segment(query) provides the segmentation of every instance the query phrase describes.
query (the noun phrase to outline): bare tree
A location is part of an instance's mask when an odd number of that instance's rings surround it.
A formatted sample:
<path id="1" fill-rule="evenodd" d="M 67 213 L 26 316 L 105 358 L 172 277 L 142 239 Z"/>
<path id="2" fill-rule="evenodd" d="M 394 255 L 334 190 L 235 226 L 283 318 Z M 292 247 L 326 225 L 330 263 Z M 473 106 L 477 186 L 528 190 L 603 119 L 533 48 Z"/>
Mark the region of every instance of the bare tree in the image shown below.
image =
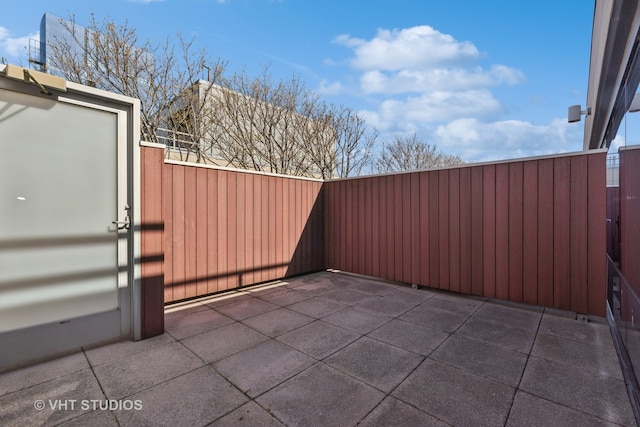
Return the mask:
<path id="1" fill-rule="evenodd" d="M 72 81 L 140 99 L 141 103 L 141 132 L 144 140 L 167 144 L 167 155 L 182 160 L 211 163 L 269 172 L 326 178 L 359 174 L 364 166 L 370 162 L 372 149 L 377 133 L 368 129 L 364 120 L 348 108 L 328 105 L 295 76 L 285 80 L 274 81 L 266 65 L 257 77 L 250 77 L 243 70 L 228 77 L 223 75 L 227 64 L 219 60 L 212 62 L 205 49 L 195 50 L 192 42 L 177 36 L 177 46 L 169 39 L 158 45 L 140 41 L 135 29 L 127 24 L 117 25 L 107 17 L 99 23 L 93 16 L 87 28 L 76 25 L 73 21 L 60 20 L 67 33 L 49 41 L 49 70 Z M 205 73 L 208 80 L 199 79 Z"/>
<path id="2" fill-rule="evenodd" d="M 212 62 L 204 49 L 194 51 L 193 40 L 188 41 L 177 35 L 178 47 L 169 39 L 158 45 L 153 45 L 148 41 L 140 42 L 135 29 L 127 24 L 117 25 L 107 17 L 100 23 L 92 16 L 89 27 L 83 28 L 70 21 L 60 20 L 67 33 L 50 40 L 47 47 L 50 51 L 48 69 L 68 80 L 140 99 L 141 103 L 141 127 L 142 137 L 151 142 L 165 142 L 166 138 L 178 139 L 184 154 L 188 157 L 194 155 L 199 162 L 204 157 L 198 144 L 192 143 L 199 140 L 201 129 L 201 107 L 208 95 L 193 90 L 192 84 L 207 70 L 207 74 L 212 81 L 217 81 L 227 64 L 219 60 Z M 181 138 L 176 138 L 177 134 L 185 135 Z"/>
<path id="3" fill-rule="evenodd" d="M 360 173 L 362 167 L 370 161 L 373 144 L 377 135 L 375 131 L 370 131 L 362 118 L 346 107 L 336 107 L 323 102 L 319 96 L 309 89 L 295 76 L 286 80 L 274 81 L 269 72 L 269 67 L 265 66 L 258 77 L 250 77 L 243 71 L 223 80 L 223 87 L 217 87 L 218 93 L 209 109 L 206 144 L 213 157 L 220 158 L 230 165 L 243 168 L 279 173 L 327 178 L 338 176 L 348 176 Z"/>
<path id="4" fill-rule="evenodd" d="M 438 167 L 460 164 L 465 162 L 458 156 L 445 153 L 438 150 L 435 144 L 431 145 L 419 139 L 416 133 L 409 136 L 398 136 L 390 143 L 384 145 L 383 149 L 375 163 L 376 169 L 380 172 L 388 172 L 427 169 Z"/>
<path id="5" fill-rule="evenodd" d="M 335 170 L 338 177 L 346 177 L 360 175 L 364 167 L 370 164 L 373 158 L 373 148 L 378 136 L 378 131 L 373 128 L 369 128 L 362 117 L 348 108 L 342 108 L 335 117 L 336 121 L 335 127 L 337 131 L 336 148 L 336 166 Z"/>

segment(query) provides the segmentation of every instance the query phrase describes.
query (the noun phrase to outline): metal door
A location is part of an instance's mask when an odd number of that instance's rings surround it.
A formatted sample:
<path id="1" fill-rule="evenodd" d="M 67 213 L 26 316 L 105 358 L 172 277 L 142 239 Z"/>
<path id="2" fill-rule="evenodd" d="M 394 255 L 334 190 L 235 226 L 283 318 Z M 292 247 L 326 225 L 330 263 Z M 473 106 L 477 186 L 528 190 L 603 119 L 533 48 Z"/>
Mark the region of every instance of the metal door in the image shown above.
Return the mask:
<path id="1" fill-rule="evenodd" d="M 127 195 L 126 114 L 118 110 L 64 98 L 55 99 L 0 89 L 0 369 L 92 343 L 130 335 L 130 305 L 127 254 L 130 237 Z"/>

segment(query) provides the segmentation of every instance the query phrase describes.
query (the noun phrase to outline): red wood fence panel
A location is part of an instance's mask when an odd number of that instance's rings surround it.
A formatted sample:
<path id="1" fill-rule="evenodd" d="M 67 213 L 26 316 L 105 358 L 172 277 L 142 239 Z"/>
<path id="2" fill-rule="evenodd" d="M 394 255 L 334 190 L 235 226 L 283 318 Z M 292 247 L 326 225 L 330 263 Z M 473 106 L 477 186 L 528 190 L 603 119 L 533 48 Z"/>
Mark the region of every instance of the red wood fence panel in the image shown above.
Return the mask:
<path id="1" fill-rule="evenodd" d="M 141 252 L 139 261 L 141 270 L 141 331 L 143 339 L 164 333 L 164 320 L 163 301 L 165 297 L 164 279 L 165 275 L 165 256 L 163 236 L 164 229 L 163 216 L 163 202 L 165 195 L 163 191 L 163 165 L 164 149 L 150 147 L 141 147 L 141 168 L 140 183 L 144 191 L 141 195 L 141 223 L 140 227 L 141 239 Z"/>
<path id="2" fill-rule="evenodd" d="M 606 195 L 605 190 L 605 151 L 594 151 L 582 153 L 526 159 L 427 171 L 330 181 L 324 185 L 328 203 L 326 223 L 331 237 L 326 242 L 328 267 L 398 281 L 465 293 L 553 307 L 601 316 L 605 314 Z M 366 267 L 366 260 L 374 254 L 379 263 L 378 275 Z M 377 239 L 361 235 L 377 232 Z M 377 224 L 372 232 L 368 224 Z"/>
<path id="3" fill-rule="evenodd" d="M 150 198 L 158 191 L 165 201 L 155 203 L 164 207 L 159 218 L 148 217 L 164 225 L 164 303 L 171 302 L 317 270 L 325 268 L 324 231 L 324 203 L 319 199 L 322 182 L 318 181 L 227 170 L 169 162 L 163 164 L 162 158 L 156 159 L 144 153 L 145 161 L 155 168 L 145 182 L 145 197 Z M 144 244 L 147 251 L 157 249 L 150 234 Z M 151 184 L 153 173 L 162 178 L 156 188 Z"/>
<path id="4" fill-rule="evenodd" d="M 324 182 L 162 161 L 161 149 L 142 147 L 143 277 L 150 289 L 164 278 L 164 303 L 327 268 L 332 268 L 419 285 L 564 309 L 604 316 L 606 217 L 605 156 L 602 151 L 456 167 L 438 170 L 376 176 Z M 625 172 L 622 164 L 621 183 L 637 182 L 640 161 Z M 628 150 L 627 161 L 640 157 L 640 150 Z M 626 260 L 627 269 L 631 274 L 640 262 Z M 634 214 L 637 203 L 622 208 L 625 215 Z"/>

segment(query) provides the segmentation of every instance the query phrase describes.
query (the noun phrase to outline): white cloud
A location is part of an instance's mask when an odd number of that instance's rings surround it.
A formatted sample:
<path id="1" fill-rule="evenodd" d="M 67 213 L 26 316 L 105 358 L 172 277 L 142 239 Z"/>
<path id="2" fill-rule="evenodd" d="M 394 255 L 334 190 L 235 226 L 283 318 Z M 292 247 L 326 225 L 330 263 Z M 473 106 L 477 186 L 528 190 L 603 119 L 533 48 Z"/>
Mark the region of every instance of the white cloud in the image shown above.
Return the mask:
<path id="1" fill-rule="evenodd" d="M 476 88 L 506 84 L 513 85 L 524 81 L 524 75 L 518 70 L 501 65 L 493 65 L 490 70 L 485 70 L 480 67 L 475 67 L 470 69 L 458 68 L 430 68 L 419 70 L 413 70 L 407 69 L 392 73 L 376 70 L 366 71 L 361 77 L 360 83 L 362 90 L 366 93 L 385 93 L 389 94 L 451 90 L 467 90 Z"/>
<path id="2" fill-rule="evenodd" d="M 407 69 L 419 69 L 427 67 L 459 64 L 477 60 L 479 53 L 478 49 L 470 42 L 459 42 L 449 35 L 441 33 L 430 26 L 425 25 L 402 29 L 396 29 L 392 30 L 380 29 L 372 40 L 366 40 L 345 35 L 338 36 L 334 41 L 352 49 L 356 55 L 351 62 L 352 66 L 361 69 L 396 70 Z"/>
<path id="3" fill-rule="evenodd" d="M 390 99 L 382 101 L 379 105 L 377 111 L 362 111 L 361 114 L 366 118 L 368 123 L 382 131 L 391 131 L 395 128 L 404 130 L 409 129 L 416 129 L 429 123 L 448 121 L 461 117 L 481 117 L 488 118 L 495 117 L 503 108 L 488 90 L 472 90 L 467 91 L 452 92 L 442 91 L 424 93 L 420 96 L 408 97 L 402 100 Z"/>
<path id="4" fill-rule="evenodd" d="M 581 150 L 582 133 L 579 126 L 569 126 L 565 119 L 554 120 L 548 124 L 539 125 L 523 120 L 500 120 L 508 111 L 494 95 L 490 88 L 523 83 L 527 78 L 520 70 L 501 64 L 480 65 L 481 54 L 474 44 L 468 41 L 460 41 L 429 26 L 424 25 L 405 29 L 378 30 L 374 37 L 368 40 L 345 35 L 340 36 L 334 41 L 352 50 L 352 56 L 347 62 L 358 74 L 359 89 L 372 107 L 360 112 L 370 125 L 381 131 L 381 140 L 399 133 L 417 132 L 445 151 L 460 155 L 467 161 L 484 161 Z"/>
<path id="5" fill-rule="evenodd" d="M 29 44 L 29 39 L 39 39 L 39 33 L 34 33 L 20 37 L 11 37 L 10 31 L 6 28 L 0 26 L 0 56 L 5 57 L 10 60 L 22 57 L 26 57 Z"/>
<path id="6" fill-rule="evenodd" d="M 438 126 L 430 136 L 430 140 L 446 152 L 457 154 L 469 161 L 487 161 L 577 151 L 582 150 L 583 127 L 567 123 L 565 118 L 552 120 L 548 125 L 537 125 L 524 121 L 517 120 L 497 121 L 489 124 L 473 118 L 455 120 L 443 125 Z"/>
<path id="7" fill-rule="evenodd" d="M 335 95 L 341 92 L 343 88 L 342 83 L 338 81 L 332 82 L 327 81 L 326 79 L 321 79 L 317 92 L 323 95 Z"/>

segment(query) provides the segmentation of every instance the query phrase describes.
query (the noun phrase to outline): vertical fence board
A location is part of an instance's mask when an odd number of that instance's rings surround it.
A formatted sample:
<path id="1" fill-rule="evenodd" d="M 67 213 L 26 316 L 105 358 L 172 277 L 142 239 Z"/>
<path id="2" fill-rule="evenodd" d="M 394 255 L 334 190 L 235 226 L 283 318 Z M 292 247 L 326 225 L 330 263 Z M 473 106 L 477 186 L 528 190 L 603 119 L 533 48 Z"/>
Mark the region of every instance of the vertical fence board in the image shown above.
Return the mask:
<path id="1" fill-rule="evenodd" d="M 207 219 L 208 223 L 207 244 L 207 293 L 212 293 L 218 291 L 218 270 L 217 266 L 218 260 L 218 237 L 219 233 L 218 222 L 218 184 L 217 179 L 218 175 L 218 171 L 214 170 L 207 170 Z"/>
<path id="2" fill-rule="evenodd" d="M 420 245 L 420 278 L 417 283 L 424 286 L 428 286 L 430 282 L 430 233 L 430 227 L 429 204 L 430 197 L 429 188 L 430 187 L 429 180 L 430 174 L 424 172 L 420 174 L 420 192 L 419 196 L 420 202 L 420 225 L 419 233 L 420 239 L 419 241 Z"/>
<path id="3" fill-rule="evenodd" d="M 450 291 L 459 292 L 461 287 L 460 280 L 460 190 L 460 169 L 451 169 L 449 175 L 450 192 L 449 201 L 449 248 L 450 256 L 449 271 Z"/>
<path id="4" fill-rule="evenodd" d="M 483 167 L 477 166 L 471 168 L 471 259 L 471 293 L 475 295 L 482 295 L 483 289 L 483 194 L 484 190 L 483 179 Z"/>
<path id="5" fill-rule="evenodd" d="M 358 185 L 357 190 L 357 216 L 356 220 L 359 219 L 358 224 L 358 248 L 357 252 L 358 260 L 358 273 L 362 274 L 366 274 L 366 259 L 370 250 L 366 243 L 366 227 L 369 220 L 370 213 L 366 208 L 366 197 L 365 193 L 366 189 L 365 185 L 369 186 L 366 179 L 357 180 Z"/>
<path id="6" fill-rule="evenodd" d="M 599 245 L 594 242 L 606 241 L 606 172 L 606 154 L 603 153 L 599 156 L 591 156 L 587 157 L 588 165 L 588 245 L 587 263 L 588 269 L 587 273 L 588 281 L 588 302 L 587 313 L 606 317 L 606 278 L 606 262 L 603 254 L 606 250 L 606 245 Z"/>
<path id="7" fill-rule="evenodd" d="M 336 237 L 336 229 L 337 227 L 334 221 L 336 216 L 335 207 L 335 199 L 336 193 L 333 189 L 335 184 L 331 182 L 328 182 L 324 184 L 325 197 L 327 202 L 324 213 L 326 244 L 325 248 L 326 250 L 325 254 L 327 262 L 326 268 L 335 268 L 336 260 L 335 251 Z"/>
<path id="8" fill-rule="evenodd" d="M 228 253 L 226 270 L 227 278 L 227 289 L 234 288 L 240 286 L 238 274 L 238 249 L 237 230 L 240 225 L 238 217 L 238 206 L 237 202 L 238 182 L 239 173 L 227 172 L 227 200 L 226 204 L 227 212 L 227 225 L 229 229 L 227 240 Z"/>
<path id="9" fill-rule="evenodd" d="M 291 232 L 291 216 L 292 210 L 290 202 L 291 194 L 291 179 L 284 179 L 282 185 L 283 185 L 282 194 L 282 224 L 283 254 L 283 263 L 285 263 L 283 276 L 286 275 L 290 267 L 290 261 L 294 255 L 295 251 L 295 240 Z"/>
<path id="10" fill-rule="evenodd" d="M 402 255 L 401 262 L 398 267 L 401 269 L 401 275 L 397 275 L 398 279 L 406 283 L 412 283 L 412 272 L 411 221 L 411 174 L 404 174 L 400 175 L 401 181 L 401 189 L 400 193 L 401 197 L 401 210 L 402 214 L 401 219 L 401 237 Z"/>
<path id="11" fill-rule="evenodd" d="M 253 253 L 254 225 L 253 219 L 254 211 L 253 203 L 254 199 L 254 174 L 244 174 L 244 191 L 243 210 L 239 212 L 243 220 L 244 227 L 243 244 L 243 281 L 244 284 L 251 284 L 256 283 L 254 276 L 254 251 Z"/>
<path id="12" fill-rule="evenodd" d="M 260 282 L 269 281 L 269 237 L 270 219 L 271 215 L 269 203 L 270 181 L 266 176 L 260 176 L 261 184 L 261 207 L 262 211 L 261 216 L 261 250 L 260 255 L 261 259 L 260 266 Z"/>
<path id="13" fill-rule="evenodd" d="M 588 251 L 587 245 L 588 229 L 587 211 L 588 205 L 588 185 L 587 156 L 571 158 L 571 221 L 570 225 L 571 235 L 570 243 L 571 279 L 571 310 L 581 313 L 587 313 L 588 301 L 587 287 L 588 283 L 587 271 Z"/>
<path id="14" fill-rule="evenodd" d="M 538 259 L 538 185 L 538 161 L 528 161 L 523 163 L 523 302 L 530 304 L 537 304 L 537 299 L 538 291 L 537 287 L 538 281 L 537 273 Z"/>
<path id="15" fill-rule="evenodd" d="M 335 268 L 342 270 L 345 268 L 346 252 L 346 234 L 345 211 L 346 209 L 344 196 L 347 192 L 343 191 L 344 186 L 344 182 L 336 182 L 334 185 L 334 190 L 336 193 L 336 206 L 335 206 L 337 217 L 335 222 L 337 226 L 336 233 L 335 235 L 338 236 L 338 240 L 332 244 L 336 248 L 336 254 L 337 260 Z"/>
<path id="16" fill-rule="evenodd" d="M 298 212 L 299 206 L 301 206 L 302 196 L 300 193 L 300 187 L 297 181 L 291 182 L 291 203 L 290 232 L 296 244 L 295 251 L 296 255 L 291 262 L 291 267 L 292 274 L 298 274 L 302 265 L 300 253 L 301 250 L 300 241 L 301 236 L 298 230 L 298 217 L 300 216 L 300 212 Z"/>
<path id="17" fill-rule="evenodd" d="M 374 177 L 371 181 L 371 215 L 372 219 L 371 228 L 371 246 L 372 254 L 371 258 L 372 266 L 372 275 L 375 277 L 381 277 L 380 268 L 380 243 L 381 239 L 380 234 L 380 207 L 381 203 L 380 196 L 380 177 Z"/>
<path id="18" fill-rule="evenodd" d="M 415 284 L 419 283 L 420 273 L 420 248 L 419 241 L 420 219 L 420 173 L 412 173 L 410 180 L 411 189 L 410 190 L 410 223 L 409 232 L 411 239 L 411 247 L 410 251 L 411 255 L 411 268 L 410 283 Z"/>
<path id="19" fill-rule="evenodd" d="M 172 242 L 173 252 L 173 279 L 174 287 L 173 291 L 175 299 L 183 299 L 186 297 L 185 280 L 185 229 L 186 225 L 185 222 L 184 171 L 184 167 L 174 169 L 173 180 L 173 238 Z"/>
<path id="20" fill-rule="evenodd" d="M 390 200 L 390 204 L 393 208 L 392 223 L 392 228 L 393 242 L 392 246 L 394 253 L 394 257 L 392 262 L 394 273 L 391 278 L 393 280 L 402 281 L 403 255 L 403 237 L 402 220 L 403 216 L 402 193 L 402 175 L 394 175 L 389 178 L 393 181 L 393 196 Z"/>
<path id="21" fill-rule="evenodd" d="M 510 163 L 509 170 L 509 298 L 511 301 L 522 302 L 523 248 L 523 169 L 522 162 Z"/>
<path id="22" fill-rule="evenodd" d="M 185 280 L 184 291 L 184 297 L 188 298 L 197 295 L 197 251 L 196 247 L 197 243 L 196 238 L 197 234 L 196 223 L 197 206 L 196 169 L 184 167 L 184 182 L 185 188 L 189 188 L 193 190 L 184 192 L 184 266 L 185 270 L 184 275 Z"/>
<path id="23" fill-rule="evenodd" d="M 387 259 L 388 259 L 387 228 L 387 207 L 388 203 L 387 196 L 387 176 L 378 177 L 379 189 L 379 203 L 378 207 L 379 211 L 379 234 L 380 232 L 379 241 L 379 256 L 380 264 L 379 269 L 380 273 L 379 277 L 384 278 L 388 277 Z"/>
<path id="24" fill-rule="evenodd" d="M 237 221 L 235 237 L 236 241 L 236 262 L 237 280 L 238 286 L 246 285 L 248 282 L 245 272 L 246 268 L 245 259 L 246 261 L 246 249 L 245 245 L 246 227 L 245 216 L 246 208 L 245 203 L 247 174 L 236 174 L 236 215 Z"/>
<path id="25" fill-rule="evenodd" d="M 342 199 L 344 208 L 342 212 L 343 234 L 345 241 L 344 249 L 345 253 L 343 268 L 348 271 L 353 271 L 353 241 L 354 237 L 353 224 L 354 219 L 353 210 L 353 181 L 346 181 L 341 185 L 342 189 Z"/>
<path id="26" fill-rule="evenodd" d="M 571 263 L 570 254 L 570 244 L 571 232 L 570 228 L 571 212 L 571 200 L 572 196 L 571 189 L 571 159 L 567 157 L 554 159 L 554 282 L 554 307 L 566 310 L 571 309 L 571 278 L 570 267 Z"/>
<path id="27" fill-rule="evenodd" d="M 364 183 L 364 227 L 363 234 L 364 232 L 364 243 L 363 243 L 365 252 L 364 269 L 364 274 L 366 275 L 373 276 L 373 264 L 372 260 L 373 256 L 372 254 L 373 250 L 373 235 L 372 231 L 373 225 L 372 192 L 372 183 L 373 179 L 370 178 L 362 182 Z"/>
<path id="28" fill-rule="evenodd" d="M 164 270 L 165 290 L 164 297 L 165 303 L 179 299 L 174 296 L 175 280 L 173 272 L 173 258 L 174 254 L 173 239 L 173 208 L 174 204 L 173 191 L 173 173 L 174 169 L 165 167 L 163 173 L 163 204 L 164 228 L 163 244 L 164 244 Z"/>
<path id="29" fill-rule="evenodd" d="M 472 246 L 471 235 L 471 219 L 472 215 L 471 206 L 471 168 L 464 168 L 460 170 L 460 263 L 460 292 L 470 294 L 472 290 L 471 279 Z"/>
<path id="30" fill-rule="evenodd" d="M 253 218 L 253 229 L 254 227 L 253 239 L 254 279 L 254 283 L 258 283 L 262 281 L 262 270 L 264 266 L 263 262 L 262 253 L 263 225 L 263 221 L 266 211 L 264 208 L 262 200 L 263 200 L 262 177 L 260 176 L 255 176 L 253 183 L 254 187 L 253 208 L 254 215 Z"/>
<path id="31" fill-rule="evenodd" d="M 207 181 L 208 170 L 199 168 L 196 171 L 196 232 L 196 273 L 194 278 L 195 282 L 195 296 L 207 294 L 208 290 L 208 257 L 207 253 L 208 245 L 208 179 Z"/>
<path id="32" fill-rule="evenodd" d="M 554 249 L 553 245 L 554 227 L 553 221 L 554 215 L 554 193 L 553 182 L 554 168 L 552 159 L 540 160 L 538 167 L 538 240 L 537 273 L 538 287 L 537 304 L 549 307 L 553 306 L 554 297 L 553 295 L 554 287 L 553 283 L 554 277 Z"/>
<path id="33" fill-rule="evenodd" d="M 341 211 L 342 207 L 341 200 L 340 182 L 335 182 L 329 189 L 330 193 L 332 193 L 333 207 L 331 211 L 335 216 L 335 219 L 330 222 L 335 228 L 332 234 L 335 241 L 330 241 L 330 245 L 333 249 L 334 262 L 332 268 L 340 269 L 343 268 L 341 264 L 343 260 L 341 248 L 345 241 L 342 237 Z"/>
<path id="34" fill-rule="evenodd" d="M 268 254 L 267 261 L 267 276 L 266 280 L 271 280 L 276 277 L 277 251 L 277 216 L 278 206 L 276 206 L 276 200 L 277 188 L 279 184 L 279 179 L 270 179 L 270 177 L 265 177 L 268 182 L 267 204 L 269 213 L 268 218 L 268 246 L 267 250 Z M 298 219 L 298 229 L 301 219 L 301 212 Z M 297 190 L 300 195 L 301 189 L 299 187 Z"/>
<path id="35" fill-rule="evenodd" d="M 274 232 L 275 248 L 274 252 L 276 268 L 275 269 L 275 275 L 278 277 L 284 277 L 286 273 L 286 269 L 284 263 L 285 258 L 284 237 L 284 232 L 283 211 L 284 183 L 285 179 L 281 178 L 277 178 L 274 180 L 275 184 L 275 224 L 273 224 Z"/>
<path id="36" fill-rule="evenodd" d="M 482 225 L 483 231 L 483 262 L 482 266 L 483 274 L 483 296 L 494 298 L 496 295 L 496 170 L 494 165 L 487 165 L 482 168 L 483 174 L 483 221 Z"/>
<path id="37" fill-rule="evenodd" d="M 394 203 L 395 187 L 394 176 L 387 176 L 385 179 L 387 187 L 387 198 L 385 203 L 387 208 L 386 219 L 387 244 L 388 246 L 387 252 L 388 256 L 387 263 L 387 279 L 391 280 L 395 280 L 395 262 L 396 258 L 395 247 L 395 224 L 396 226 Z"/>
<path id="38" fill-rule="evenodd" d="M 227 241 L 229 233 L 227 205 L 228 203 L 228 183 L 227 185 L 228 172 L 219 170 L 217 182 L 218 182 L 217 190 L 218 200 L 217 198 L 218 224 L 218 257 L 217 272 L 218 270 L 217 290 L 219 291 L 227 289 L 229 281 L 227 276 L 228 272 L 228 258 L 229 254 Z"/>
<path id="39" fill-rule="evenodd" d="M 437 171 L 433 172 L 429 172 L 429 220 L 430 218 L 429 239 L 430 243 L 429 250 L 429 264 L 430 268 L 429 281 L 429 287 L 440 288 L 439 275 L 439 267 L 440 263 L 439 259 L 440 253 L 439 247 L 440 237 L 439 195 L 439 176 Z"/>
<path id="40" fill-rule="evenodd" d="M 509 298 L 509 195 L 509 165 L 505 163 L 496 165 L 495 177 L 496 181 L 495 203 L 495 230 L 496 268 L 495 272 L 496 286 L 496 297 L 505 300 Z"/>
<path id="41" fill-rule="evenodd" d="M 445 169 L 438 172 L 438 223 L 439 227 L 438 232 L 438 250 L 439 254 L 438 259 L 438 280 L 440 289 L 449 290 L 449 247 L 450 243 L 449 228 L 450 215 L 449 214 L 449 170 Z"/>

